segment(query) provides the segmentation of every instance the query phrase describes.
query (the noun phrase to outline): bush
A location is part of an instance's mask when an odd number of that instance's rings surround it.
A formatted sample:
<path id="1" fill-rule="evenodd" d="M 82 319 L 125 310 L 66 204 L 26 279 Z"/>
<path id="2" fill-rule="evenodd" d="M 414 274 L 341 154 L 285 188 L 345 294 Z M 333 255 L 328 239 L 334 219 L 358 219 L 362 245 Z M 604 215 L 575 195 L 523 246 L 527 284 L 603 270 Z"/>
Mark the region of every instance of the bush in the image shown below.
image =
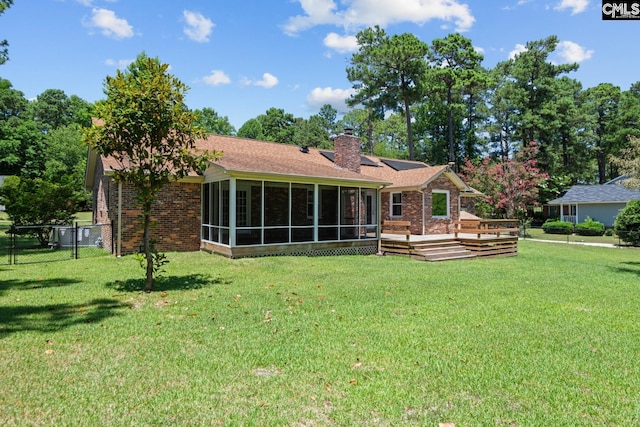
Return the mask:
<path id="1" fill-rule="evenodd" d="M 601 236 L 604 234 L 605 228 L 604 224 L 600 222 L 596 221 L 589 217 L 587 217 L 585 221 L 576 225 L 575 230 L 576 234 L 583 236 Z"/>
<path id="2" fill-rule="evenodd" d="M 621 240 L 634 246 L 640 246 L 640 200 L 632 200 L 627 203 L 626 207 L 621 210 L 616 219 L 614 225 L 614 229 Z"/>
<path id="3" fill-rule="evenodd" d="M 614 236 L 615 233 L 613 229 L 608 229 L 605 231 L 605 235 L 609 237 Z"/>
<path id="4" fill-rule="evenodd" d="M 574 227 L 573 223 L 565 221 L 546 221 L 542 226 L 543 231 L 548 234 L 564 234 L 568 235 L 573 233 Z"/>

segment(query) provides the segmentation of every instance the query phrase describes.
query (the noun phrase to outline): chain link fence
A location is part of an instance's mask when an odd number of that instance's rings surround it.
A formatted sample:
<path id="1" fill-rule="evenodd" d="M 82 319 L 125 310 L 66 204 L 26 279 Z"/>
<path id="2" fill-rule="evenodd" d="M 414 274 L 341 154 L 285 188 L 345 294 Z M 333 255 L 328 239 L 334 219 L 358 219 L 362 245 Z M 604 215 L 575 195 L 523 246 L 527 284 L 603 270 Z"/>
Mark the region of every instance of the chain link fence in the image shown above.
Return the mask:
<path id="1" fill-rule="evenodd" d="M 102 233 L 102 225 L 76 225 L 60 226 L 56 225 L 44 226 L 13 226 L 0 228 L 0 263 L 13 264 L 38 263 L 101 256 L 110 253 L 103 248 Z"/>

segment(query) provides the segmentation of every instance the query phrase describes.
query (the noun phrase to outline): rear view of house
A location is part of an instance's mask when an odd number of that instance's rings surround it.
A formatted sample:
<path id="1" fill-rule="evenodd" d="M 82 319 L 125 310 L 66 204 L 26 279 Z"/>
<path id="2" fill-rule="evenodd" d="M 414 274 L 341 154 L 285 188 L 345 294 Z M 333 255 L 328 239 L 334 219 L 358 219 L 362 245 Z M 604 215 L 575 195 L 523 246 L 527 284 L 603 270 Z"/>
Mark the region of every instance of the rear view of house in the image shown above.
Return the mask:
<path id="1" fill-rule="evenodd" d="M 475 193 L 447 166 L 430 167 L 423 163 L 363 156 L 360 151 L 360 140 L 348 132 L 335 138 L 333 151 L 217 135 L 198 141 L 198 149 L 221 151 L 221 159 L 211 163 L 202 174 L 194 174 L 165 188 L 154 208 L 156 225 L 152 232 L 160 251 L 194 251 L 200 249 L 234 258 L 239 257 L 284 254 L 320 255 L 325 254 L 371 254 L 378 250 L 382 220 L 410 220 L 412 234 L 452 233 L 464 201 Z M 107 225 L 103 239 L 105 246 L 117 255 L 137 252 L 141 241 L 133 190 L 127 183 L 116 183 L 111 176 L 115 166 L 112 160 L 90 152 L 87 170 L 87 187 L 94 190 L 94 221 Z"/>

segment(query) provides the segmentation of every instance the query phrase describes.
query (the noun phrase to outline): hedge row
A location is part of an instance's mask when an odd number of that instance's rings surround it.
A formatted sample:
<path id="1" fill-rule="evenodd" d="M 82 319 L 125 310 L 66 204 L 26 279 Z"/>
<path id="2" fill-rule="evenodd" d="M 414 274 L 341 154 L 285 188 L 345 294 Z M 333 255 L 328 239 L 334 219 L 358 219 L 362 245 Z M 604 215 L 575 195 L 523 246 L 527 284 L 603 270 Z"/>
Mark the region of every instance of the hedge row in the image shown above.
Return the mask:
<path id="1" fill-rule="evenodd" d="M 603 223 L 594 220 L 588 217 L 584 222 L 574 225 L 573 223 L 565 221 L 548 221 L 544 223 L 542 227 L 544 232 L 550 234 L 563 234 L 567 235 L 575 233 L 584 236 L 599 236 L 603 235 L 605 231 L 605 227 Z"/>

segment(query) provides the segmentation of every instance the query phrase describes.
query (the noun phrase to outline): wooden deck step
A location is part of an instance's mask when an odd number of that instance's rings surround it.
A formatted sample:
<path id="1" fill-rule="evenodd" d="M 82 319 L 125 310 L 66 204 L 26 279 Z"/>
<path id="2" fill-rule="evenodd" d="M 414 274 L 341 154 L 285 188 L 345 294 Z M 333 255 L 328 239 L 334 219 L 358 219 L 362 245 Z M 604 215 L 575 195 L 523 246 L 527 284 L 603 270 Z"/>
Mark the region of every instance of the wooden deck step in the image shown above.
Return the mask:
<path id="1" fill-rule="evenodd" d="M 440 261 L 469 258 L 473 258 L 477 255 L 466 248 L 454 239 L 430 242 L 424 242 L 413 246 L 411 253 L 412 257 L 415 259 L 430 261 Z"/>

